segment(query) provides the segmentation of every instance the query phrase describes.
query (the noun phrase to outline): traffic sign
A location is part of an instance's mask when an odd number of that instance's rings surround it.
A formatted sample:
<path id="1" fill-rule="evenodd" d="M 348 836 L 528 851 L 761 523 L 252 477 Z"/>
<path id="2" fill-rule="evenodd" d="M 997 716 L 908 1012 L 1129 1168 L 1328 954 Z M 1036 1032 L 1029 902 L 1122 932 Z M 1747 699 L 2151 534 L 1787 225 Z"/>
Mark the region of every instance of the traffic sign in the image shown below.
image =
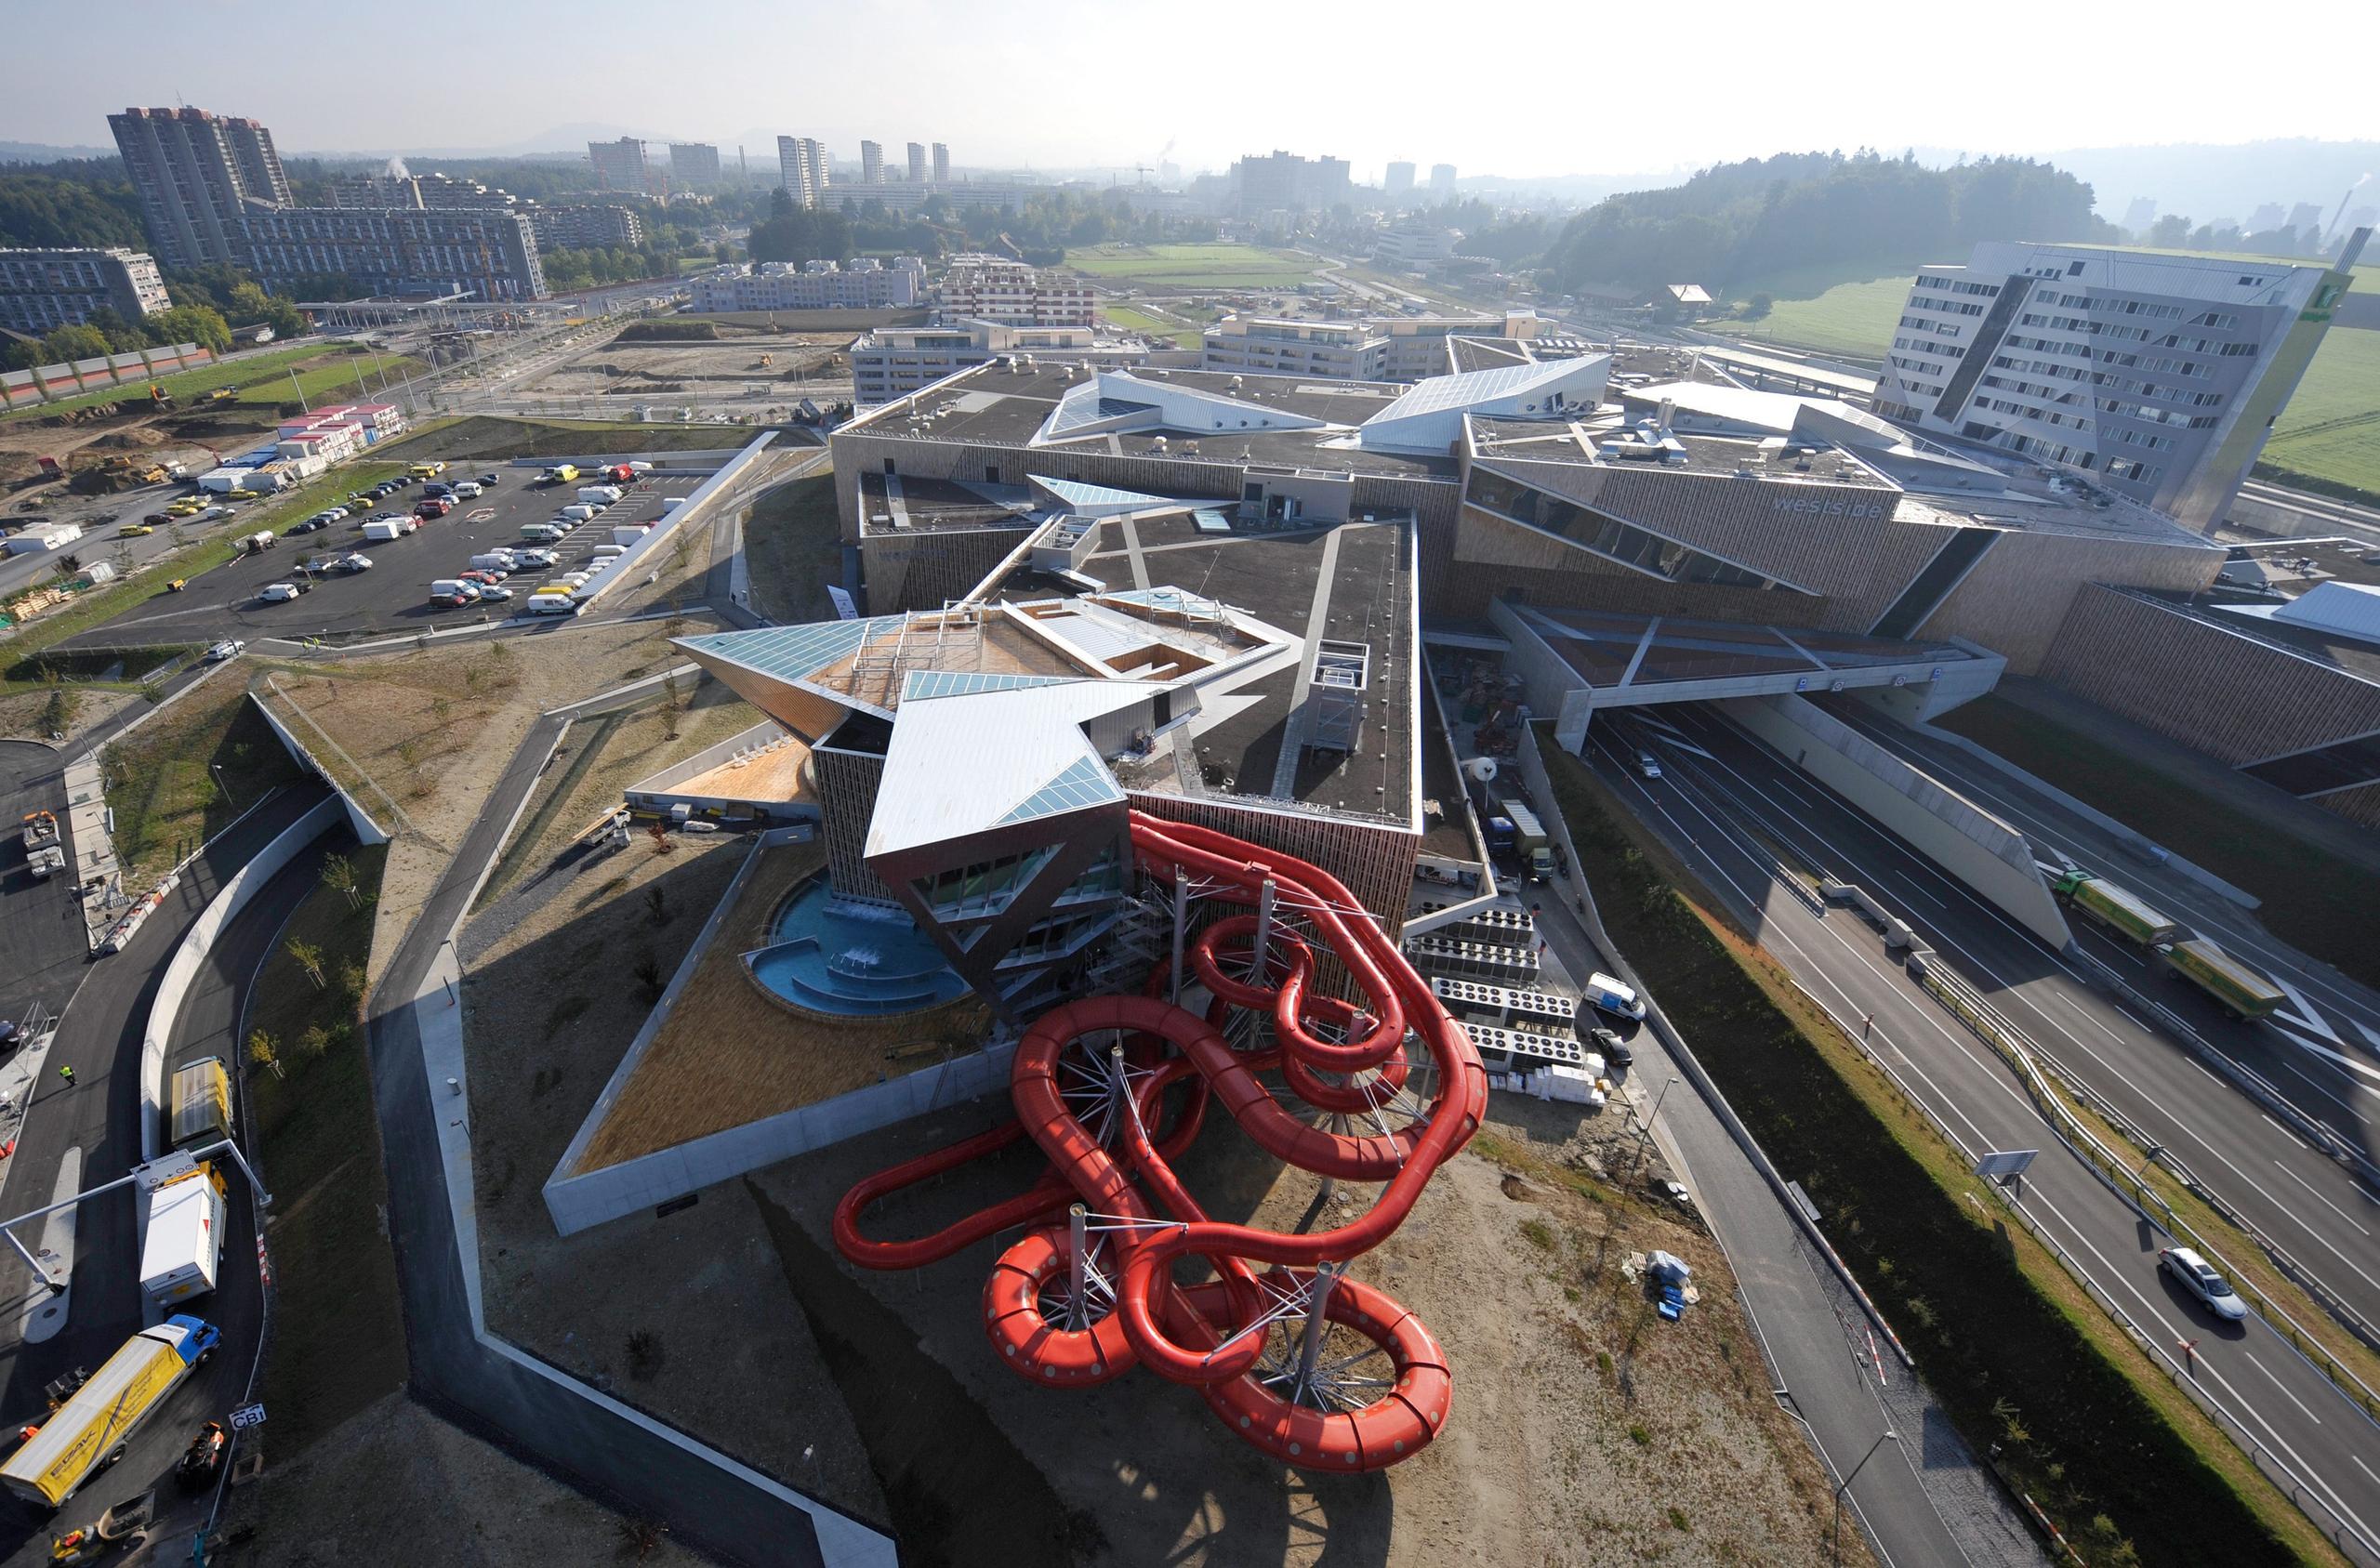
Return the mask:
<path id="1" fill-rule="evenodd" d="M 260 1403 L 246 1405 L 234 1410 L 229 1417 L 231 1427 L 237 1431 L 262 1425 L 266 1419 L 266 1409 Z"/>

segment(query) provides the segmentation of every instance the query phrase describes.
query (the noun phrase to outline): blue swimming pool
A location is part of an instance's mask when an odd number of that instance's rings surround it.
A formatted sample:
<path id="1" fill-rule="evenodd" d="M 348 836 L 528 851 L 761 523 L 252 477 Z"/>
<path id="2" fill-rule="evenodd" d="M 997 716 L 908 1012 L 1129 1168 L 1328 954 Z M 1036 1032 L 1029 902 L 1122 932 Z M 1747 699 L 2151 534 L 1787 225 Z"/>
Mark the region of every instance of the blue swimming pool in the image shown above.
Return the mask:
<path id="1" fill-rule="evenodd" d="M 954 1000 L 969 987 L 946 964 L 935 944 L 899 910 L 842 900 L 821 876 L 800 890 L 779 912 L 769 946 L 744 955 L 745 963 L 760 984 L 798 1006 L 818 1012 L 847 1015 L 887 1015 L 920 1009 Z"/>

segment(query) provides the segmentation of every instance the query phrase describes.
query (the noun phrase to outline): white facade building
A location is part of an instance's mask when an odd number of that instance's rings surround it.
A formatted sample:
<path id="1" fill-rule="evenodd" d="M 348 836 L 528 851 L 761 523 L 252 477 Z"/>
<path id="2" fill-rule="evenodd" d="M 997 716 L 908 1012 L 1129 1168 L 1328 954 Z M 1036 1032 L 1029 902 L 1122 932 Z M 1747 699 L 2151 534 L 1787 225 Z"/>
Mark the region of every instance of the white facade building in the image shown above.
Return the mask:
<path id="1" fill-rule="evenodd" d="M 171 304 L 155 261 L 148 254 L 120 247 L 106 249 L 0 249 L 0 327 L 34 336 L 86 321 L 100 307 L 112 308 L 128 323 L 138 323 L 145 315 L 168 309 Z"/>
<path id="2" fill-rule="evenodd" d="M 1090 327 L 1095 320 L 1096 299 L 1088 282 L 1041 271 L 1025 264 L 988 255 L 964 254 L 954 257 L 936 294 L 945 315 L 1018 325 Z"/>
<path id="3" fill-rule="evenodd" d="M 1929 433 L 1972 441 L 2077 471 L 2195 530 L 2208 531 L 2224 517 L 2321 339 L 2369 231 L 2358 231 L 2337 267 L 2126 251 L 2087 245 L 1991 242 L 1977 244 L 1966 264 L 1922 268 L 1897 325 L 1875 396 L 1877 413 Z"/>
<path id="4" fill-rule="evenodd" d="M 826 200 L 828 187 L 828 161 L 825 144 L 813 138 L 780 136 L 777 139 L 781 174 L 780 185 L 790 193 L 799 206 L 817 207 Z"/>
<path id="5" fill-rule="evenodd" d="M 800 268 L 783 263 L 723 266 L 694 278 L 691 284 L 694 310 L 700 311 L 891 309 L 915 305 L 923 297 L 923 261 L 915 257 L 899 257 L 888 264 L 864 257 L 844 267 L 815 261 Z"/>
<path id="6" fill-rule="evenodd" d="M 1101 339 L 1090 326 L 1044 327 L 1012 326 L 981 320 L 937 326 L 880 329 L 860 337 L 851 348 L 855 405 L 865 407 L 896 400 L 965 368 L 1010 356 L 1028 359 L 1037 356 L 1104 368 L 1118 368 L 1149 362 L 1150 350 L 1143 344 Z"/>

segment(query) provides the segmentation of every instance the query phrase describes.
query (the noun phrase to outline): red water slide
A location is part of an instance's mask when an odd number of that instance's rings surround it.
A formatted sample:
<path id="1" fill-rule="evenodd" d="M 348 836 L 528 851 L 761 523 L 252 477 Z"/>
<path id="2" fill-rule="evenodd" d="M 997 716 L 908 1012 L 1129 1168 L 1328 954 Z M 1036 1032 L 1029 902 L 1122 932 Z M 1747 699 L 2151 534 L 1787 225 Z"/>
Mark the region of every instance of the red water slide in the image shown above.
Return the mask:
<path id="1" fill-rule="evenodd" d="M 1242 1439 L 1288 1462 L 1342 1470 L 1377 1469 L 1418 1452 L 1446 1422 L 1452 1387 L 1442 1351 L 1419 1320 L 1384 1294 L 1346 1276 L 1347 1264 L 1397 1229 L 1433 1173 L 1470 1140 L 1486 1108 L 1486 1074 L 1468 1037 L 1348 890 L 1321 869 L 1220 833 L 1133 812 L 1130 828 L 1142 870 L 1158 880 L 1190 879 L 1200 894 L 1271 912 L 1230 916 L 1201 930 L 1185 957 L 1214 1001 L 1206 1018 L 1152 995 L 1085 997 L 1045 1013 L 1020 1040 L 1011 1073 L 1016 1120 L 860 1182 L 838 1205 L 832 1232 L 842 1255 L 867 1268 L 916 1268 L 1022 1224 L 1027 1232 L 998 1257 L 982 1294 L 986 1337 L 1019 1376 L 1048 1385 L 1101 1383 L 1140 1364 L 1194 1387 Z M 1336 1230 L 1293 1234 L 1210 1219 L 1171 1168 L 1197 1136 L 1211 1102 L 1275 1157 L 1323 1177 L 1382 1185 L 1370 1210 Z M 886 1243 L 861 1234 L 859 1218 L 876 1200 L 1030 1138 L 1048 1163 L 1030 1188 L 922 1238 Z M 1437 1092 L 1417 1115 L 1407 1095 L 1408 1037 L 1431 1054 Z M 1316 945 L 1309 931 L 1351 978 L 1363 1006 L 1318 992 Z M 1223 1032 L 1236 1011 L 1257 1014 L 1272 1026 L 1236 1048 Z M 1170 1265 L 1185 1254 L 1206 1259 L 1215 1278 L 1181 1285 Z M 1274 1069 L 1317 1116 L 1293 1112 L 1258 1074 Z"/>

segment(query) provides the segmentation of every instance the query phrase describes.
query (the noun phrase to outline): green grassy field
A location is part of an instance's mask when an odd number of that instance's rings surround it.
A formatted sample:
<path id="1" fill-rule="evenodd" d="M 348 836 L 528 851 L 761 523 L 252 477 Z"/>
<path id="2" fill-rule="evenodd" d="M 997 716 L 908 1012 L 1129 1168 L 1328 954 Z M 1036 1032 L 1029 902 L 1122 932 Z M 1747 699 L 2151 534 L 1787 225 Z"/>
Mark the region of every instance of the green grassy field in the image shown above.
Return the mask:
<path id="1" fill-rule="evenodd" d="M 1712 323 L 1714 330 L 1746 339 L 1873 362 L 1881 359 L 1913 281 L 1913 272 L 1838 283 L 1807 297 L 1792 297 L 1774 287 L 1744 289 L 1736 297 L 1748 298 L 1752 293 L 1769 292 L 1775 302 L 1770 314 L 1759 321 Z"/>
<path id="2" fill-rule="evenodd" d="M 1197 327 L 1184 327 L 1144 311 L 1127 306 L 1103 305 L 1099 313 L 1110 324 L 1121 330 L 1169 338 L 1182 348 L 1197 348 L 1203 336 Z"/>
<path id="3" fill-rule="evenodd" d="M 1104 281 L 1150 287 L 1233 289 L 1289 285 L 1311 278 L 1315 270 L 1311 259 L 1277 250 L 1236 244 L 1132 245 L 1111 244 L 1068 253 L 1067 265 L 1080 273 Z"/>
<path id="4" fill-rule="evenodd" d="M 312 360 L 294 359 L 271 373 L 242 379 L 242 389 L 231 402 L 243 405 L 273 405 L 300 400 L 311 407 L 329 402 L 382 401 L 384 388 L 401 389 L 403 377 L 428 370 L 426 363 L 410 356 L 373 355 L 337 351 L 325 355 L 318 350 Z"/>
<path id="5" fill-rule="evenodd" d="M 278 377 L 282 394 L 262 393 L 259 401 L 275 402 L 291 394 L 286 373 L 291 367 L 337 355 L 340 372 L 351 386 L 351 372 L 344 369 L 352 358 L 361 360 L 369 377 L 373 367 L 368 355 L 350 354 L 350 346 L 343 341 L 318 341 L 164 377 L 163 385 L 186 408 L 192 400 L 221 387 L 237 385 L 248 389 Z M 0 417 L 4 422 L 37 418 L 100 403 L 146 398 L 145 383 L 131 382 L 100 391 L 12 411 Z M 324 379 L 324 389 L 329 391 L 333 383 Z M 394 373 L 395 362 L 384 360 Z"/>

